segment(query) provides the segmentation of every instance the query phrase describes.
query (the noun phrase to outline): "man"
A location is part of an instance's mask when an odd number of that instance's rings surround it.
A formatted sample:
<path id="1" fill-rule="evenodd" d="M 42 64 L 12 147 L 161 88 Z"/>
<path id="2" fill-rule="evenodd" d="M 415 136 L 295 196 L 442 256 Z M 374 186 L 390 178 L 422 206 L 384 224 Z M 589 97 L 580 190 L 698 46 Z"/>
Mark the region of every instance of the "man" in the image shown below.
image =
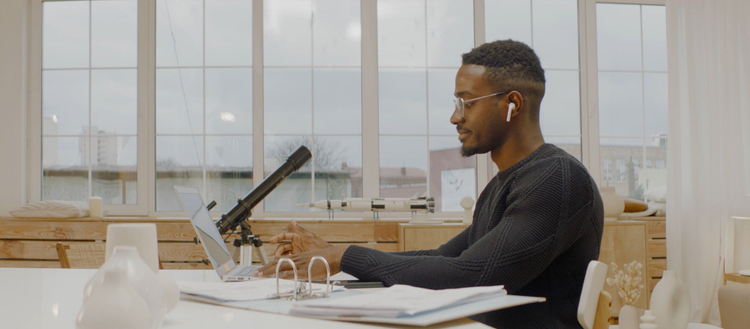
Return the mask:
<path id="1" fill-rule="evenodd" d="M 438 249 L 407 252 L 387 253 L 356 246 L 331 246 L 319 237 L 292 222 L 288 231 L 271 238 L 271 244 L 283 239 L 291 239 L 292 243 L 279 246 L 276 256 L 289 253 L 305 277 L 308 260 L 315 255 L 325 256 L 334 272 L 343 271 L 366 281 L 381 281 L 388 285 L 403 284 L 436 289 L 503 284 L 509 294 L 547 297 L 547 302 L 520 306 L 477 315 L 472 319 L 500 328 L 579 328 L 576 312 L 587 264 L 598 257 L 603 227 L 603 206 L 596 184 L 580 162 L 554 145 L 544 143 L 539 124 L 539 111 L 545 88 L 544 70 L 532 49 L 520 42 L 506 40 L 485 44 L 462 56 L 462 65 L 458 71 L 455 84 L 456 108 L 450 120 L 456 125 L 464 156 L 489 152 L 499 171 L 478 198 L 472 225 Z M 259 271 L 258 277 L 274 274 L 276 261 Z M 323 265 L 313 269 L 315 276 L 325 275 Z M 289 271 L 291 266 L 283 266 L 282 270 Z"/>

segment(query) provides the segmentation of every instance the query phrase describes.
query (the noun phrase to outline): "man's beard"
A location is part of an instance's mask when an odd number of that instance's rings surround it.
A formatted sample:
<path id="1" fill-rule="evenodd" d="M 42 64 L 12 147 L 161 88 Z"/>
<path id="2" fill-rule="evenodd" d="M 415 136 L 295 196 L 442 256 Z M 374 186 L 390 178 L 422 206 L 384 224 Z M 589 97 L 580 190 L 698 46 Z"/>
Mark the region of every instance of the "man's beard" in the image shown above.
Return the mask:
<path id="1" fill-rule="evenodd" d="M 461 155 L 464 157 L 470 157 L 478 153 L 480 153 L 479 152 L 478 148 L 469 148 L 461 146 Z"/>

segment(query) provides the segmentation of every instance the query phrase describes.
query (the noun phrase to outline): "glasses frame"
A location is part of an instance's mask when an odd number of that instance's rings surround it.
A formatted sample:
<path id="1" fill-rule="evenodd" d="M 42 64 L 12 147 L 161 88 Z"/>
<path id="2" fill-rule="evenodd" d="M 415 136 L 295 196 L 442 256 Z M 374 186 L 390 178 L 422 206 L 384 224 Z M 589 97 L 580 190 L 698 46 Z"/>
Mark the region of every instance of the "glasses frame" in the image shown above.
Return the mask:
<path id="1" fill-rule="evenodd" d="M 506 91 L 502 92 L 499 92 L 474 98 L 467 100 L 463 100 L 463 99 L 459 97 L 455 97 L 454 101 L 455 107 L 455 112 L 456 110 L 461 118 L 465 118 L 465 104 L 485 98 L 491 97 L 499 95 L 509 94 L 509 93 L 513 91 Z"/>

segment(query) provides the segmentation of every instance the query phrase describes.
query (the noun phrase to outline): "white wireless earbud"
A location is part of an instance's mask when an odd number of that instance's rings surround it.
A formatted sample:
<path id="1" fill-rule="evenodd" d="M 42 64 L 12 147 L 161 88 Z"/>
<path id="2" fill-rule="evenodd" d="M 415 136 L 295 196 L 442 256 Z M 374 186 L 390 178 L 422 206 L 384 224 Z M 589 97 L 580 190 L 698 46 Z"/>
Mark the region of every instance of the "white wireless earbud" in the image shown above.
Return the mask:
<path id="1" fill-rule="evenodd" d="M 516 105 L 514 103 L 510 103 L 508 106 L 508 112 L 506 120 L 506 122 L 510 122 L 511 118 L 512 111 L 515 109 Z"/>

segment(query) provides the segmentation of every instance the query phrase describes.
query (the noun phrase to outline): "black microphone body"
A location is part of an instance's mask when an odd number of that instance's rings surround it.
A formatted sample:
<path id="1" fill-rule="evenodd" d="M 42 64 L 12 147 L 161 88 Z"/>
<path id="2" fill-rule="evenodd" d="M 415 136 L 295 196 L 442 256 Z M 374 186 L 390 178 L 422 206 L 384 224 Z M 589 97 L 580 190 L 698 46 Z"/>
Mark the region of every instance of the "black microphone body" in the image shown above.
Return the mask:
<path id="1" fill-rule="evenodd" d="M 278 168 L 255 188 L 243 199 L 238 199 L 238 204 L 225 214 L 221 216 L 221 218 L 216 224 L 219 231 L 222 235 L 236 227 L 250 216 L 251 210 L 290 175 L 301 168 L 311 157 L 311 153 L 305 146 L 301 146 Z"/>

